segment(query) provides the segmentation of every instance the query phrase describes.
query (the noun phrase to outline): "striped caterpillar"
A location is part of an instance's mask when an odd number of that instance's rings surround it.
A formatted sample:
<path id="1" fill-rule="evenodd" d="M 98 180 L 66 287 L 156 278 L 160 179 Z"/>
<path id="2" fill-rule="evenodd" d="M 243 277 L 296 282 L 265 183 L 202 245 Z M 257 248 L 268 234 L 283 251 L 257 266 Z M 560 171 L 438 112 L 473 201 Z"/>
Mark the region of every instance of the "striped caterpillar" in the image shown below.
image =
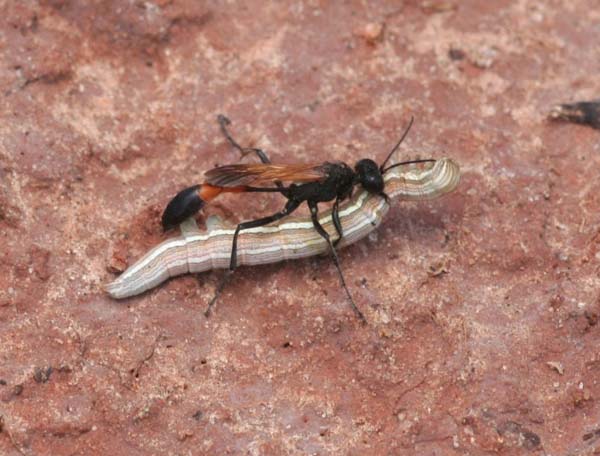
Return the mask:
<path id="1" fill-rule="evenodd" d="M 181 235 L 167 240 L 153 248 L 112 282 L 104 287 L 111 297 L 119 299 L 137 295 L 157 286 L 169 278 L 188 273 L 197 273 L 215 269 L 229 268 L 235 225 L 229 225 L 213 216 L 207 219 L 207 228 L 205 232 L 200 231 L 192 217 L 181 224 Z M 309 216 L 299 217 L 288 217 L 269 225 L 240 231 L 237 250 L 238 265 L 265 264 L 317 255 L 328 251 L 328 243 L 317 233 Z M 389 169 L 384 176 L 386 194 L 392 199 L 417 201 L 435 198 L 455 189 L 460 179 L 460 167 L 450 158 L 442 158 L 433 163 L 427 163 L 418 167 Z M 390 207 L 382 196 L 360 190 L 352 198 L 341 205 L 339 213 L 344 235 L 338 246 L 343 247 L 356 242 L 378 227 Z M 332 238 L 337 237 L 329 209 L 319 217 L 319 221 Z"/>

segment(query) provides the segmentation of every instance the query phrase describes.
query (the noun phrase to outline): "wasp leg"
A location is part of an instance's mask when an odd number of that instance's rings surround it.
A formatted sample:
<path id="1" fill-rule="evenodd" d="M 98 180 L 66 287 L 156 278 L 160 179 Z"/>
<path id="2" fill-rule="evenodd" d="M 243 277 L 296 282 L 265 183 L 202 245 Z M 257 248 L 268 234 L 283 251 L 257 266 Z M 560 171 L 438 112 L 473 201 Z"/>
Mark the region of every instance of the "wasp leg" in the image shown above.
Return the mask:
<path id="1" fill-rule="evenodd" d="M 238 225 L 234 234 L 232 246 L 232 250 L 230 264 L 230 268 L 223 277 L 215 292 L 214 296 L 211 300 L 205 312 L 205 316 L 208 317 L 212 308 L 226 285 L 230 280 L 233 272 L 237 266 L 237 241 L 240 230 L 263 226 L 280 219 L 288 215 L 292 212 L 297 209 L 300 203 L 293 200 L 289 200 L 283 210 L 271 216 L 255 220 L 242 223 Z"/>
<path id="2" fill-rule="evenodd" d="M 231 125 L 231 120 L 224 115 L 220 113 L 217 118 L 222 132 L 225 137 L 231 145 L 239 151 L 242 157 L 243 158 L 250 153 L 255 152 L 263 164 L 270 164 L 271 162 L 266 153 L 262 149 L 256 148 L 245 148 L 235 141 L 230 133 L 227 128 L 227 126 Z M 274 182 L 277 186 L 280 188 L 284 185 L 279 181 Z"/>
<path id="3" fill-rule="evenodd" d="M 215 291 L 215 293 L 213 297 L 209 303 L 204 313 L 205 317 L 208 318 L 214 305 L 220 296 L 223 290 L 227 284 L 230 280 L 232 275 L 232 271 L 227 269 Z"/>
<path id="4" fill-rule="evenodd" d="M 253 152 L 257 154 L 262 163 L 268 164 L 272 162 L 271 161 L 263 150 L 256 148 L 245 148 L 235 141 L 230 133 L 227 128 L 227 126 L 231 125 L 231 120 L 223 114 L 219 114 L 217 118 L 222 132 L 225 137 L 232 146 L 238 150 L 243 157 Z"/>
<path id="5" fill-rule="evenodd" d="M 391 204 L 391 200 L 389 196 L 384 192 L 382 192 L 378 194 L 379 196 L 383 197 L 388 205 Z"/>
<path id="6" fill-rule="evenodd" d="M 332 243 L 335 248 L 343 238 L 343 232 L 339 215 L 339 198 L 336 198 L 332 210 L 332 219 L 335 227 L 338 234 L 338 238 Z"/>
<path id="7" fill-rule="evenodd" d="M 327 233 L 318 220 L 318 208 L 316 202 L 308 202 L 310 210 L 313 224 L 318 233 L 328 242 L 333 261 L 338 271 L 342 285 L 345 291 L 353 309 L 363 324 L 366 323 L 366 319 L 355 303 L 347 287 L 343 273 L 341 269 L 337 253 L 328 233 Z"/>
<path id="8" fill-rule="evenodd" d="M 270 216 L 251 221 L 245 222 L 238 225 L 234 234 L 230 266 L 231 271 L 235 270 L 237 263 L 237 242 L 239 233 L 241 230 L 263 226 L 278 220 L 288 215 L 298 208 L 300 203 L 294 200 L 288 200 L 284 209 L 277 213 Z"/>

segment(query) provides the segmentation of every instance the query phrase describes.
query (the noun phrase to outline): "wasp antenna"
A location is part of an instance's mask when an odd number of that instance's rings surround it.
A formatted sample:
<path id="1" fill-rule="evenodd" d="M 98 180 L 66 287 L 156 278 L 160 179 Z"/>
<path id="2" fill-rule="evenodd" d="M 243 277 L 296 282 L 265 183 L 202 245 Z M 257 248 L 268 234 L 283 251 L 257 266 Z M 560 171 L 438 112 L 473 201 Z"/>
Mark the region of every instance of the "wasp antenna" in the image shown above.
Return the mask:
<path id="1" fill-rule="evenodd" d="M 414 160 L 406 161 L 398 163 L 397 163 L 386 168 L 380 171 L 383 175 L 384 174 L 389 170 L 396 167 L 412 164 L 425 163 L 431 162 L 435 162 L 438 160 L 432 159 L 418 159 Z"/>
<path id="2" fill-rule="evenodd" d="M 380 172 L 384 173 L 384 169 L 386 164 L 389 160 L 391 157 L 399 147 L 407 135 L 414 121 L 414 115 L 413 117 L 412 115 L 409 123 L 405 131 L 400 139 L 388 155 L 387 157 L 380 167 Z"/>

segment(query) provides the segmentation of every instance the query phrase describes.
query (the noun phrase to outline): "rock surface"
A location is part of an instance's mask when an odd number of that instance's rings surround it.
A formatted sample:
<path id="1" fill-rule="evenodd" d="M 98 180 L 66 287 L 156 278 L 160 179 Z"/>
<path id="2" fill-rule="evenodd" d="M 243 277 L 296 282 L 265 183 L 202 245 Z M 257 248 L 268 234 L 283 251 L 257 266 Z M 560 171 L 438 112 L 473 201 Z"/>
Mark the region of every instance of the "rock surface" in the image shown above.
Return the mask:
<path id="1" fill-rule="evenodd" d="M 565 1 L 243 2 L 182 0 L 110 1 L 24 0 L 0 5 L 0 237 L 0 455 L 68 454 L 238 454 L 451 455 L 592 454 L 600 448 L 600 326 L 600 179 L 600 133 L 588 127 L 546 121 L 550 105 L 599 97 L 600 12 L 586 0 Z M 413 114 L 417 121 L 397 158 L 453 156 L 465 172 L 457 192 L 437 201 L 396 205 L 376 235 L 339 253 L 348 282 L 370 324 L 361 327 L 349 307 L 331 262 L 324 258 L 239 270 L 208 321 L 202 313 L 222 273 L 179 278 L 142 296 L 118 303 L 102 293 L 102 285 L 164 237 L 158 224 L 162 208 L 177 191 L 200 180 L 204 170 L 239 159 L 219 133 L 215 115 L 226 113 L 241 144 L 263 147 L 277 163 L 384 157 Z M 210 211 L 232 220 L 245 220 L 280 209 L 280 197 L 223 197 Z"/>

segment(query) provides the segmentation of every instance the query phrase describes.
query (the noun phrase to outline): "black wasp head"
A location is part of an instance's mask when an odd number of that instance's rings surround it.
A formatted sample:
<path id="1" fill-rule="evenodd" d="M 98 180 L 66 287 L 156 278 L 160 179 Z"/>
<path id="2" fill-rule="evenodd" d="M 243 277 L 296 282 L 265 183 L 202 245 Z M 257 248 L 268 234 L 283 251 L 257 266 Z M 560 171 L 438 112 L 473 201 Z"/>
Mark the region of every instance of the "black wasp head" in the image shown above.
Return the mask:
<path id="1" fill-rule="evenodd" d="M 368 192 L 379 194 L 383 192 L 384 188 L 384 182 L 382 174 L 377 164 L 372 159 L 361 159 L 355 166 L 355 171 L 358 176 L 358 181 Z"/>

